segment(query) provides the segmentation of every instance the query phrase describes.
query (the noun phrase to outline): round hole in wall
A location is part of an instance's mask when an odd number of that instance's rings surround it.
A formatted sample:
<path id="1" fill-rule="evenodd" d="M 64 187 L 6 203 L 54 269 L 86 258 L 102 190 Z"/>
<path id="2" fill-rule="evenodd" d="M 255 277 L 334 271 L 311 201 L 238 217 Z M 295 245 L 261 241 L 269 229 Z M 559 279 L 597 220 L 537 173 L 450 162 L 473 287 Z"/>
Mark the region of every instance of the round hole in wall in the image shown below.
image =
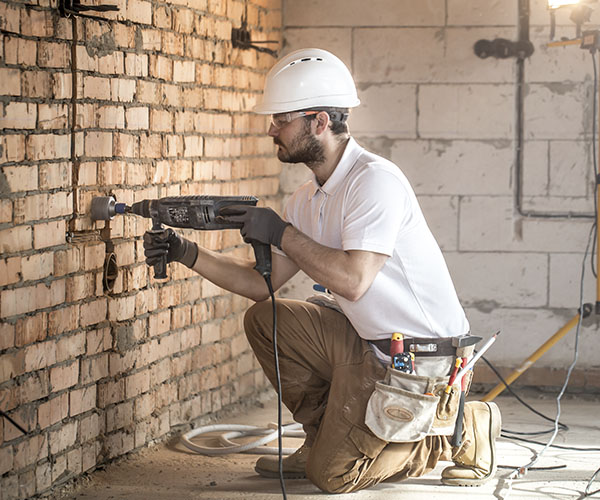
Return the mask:
<path id="1" fill-rule="evenodd" d="M 110 293 L 113 291 L 116 280 L 118 276 L 118 268 L 117 264 L 116 255 L 112 253 L 107 253 L 104 264 L 103 277 L 103 287 L 105 293 Z"/>

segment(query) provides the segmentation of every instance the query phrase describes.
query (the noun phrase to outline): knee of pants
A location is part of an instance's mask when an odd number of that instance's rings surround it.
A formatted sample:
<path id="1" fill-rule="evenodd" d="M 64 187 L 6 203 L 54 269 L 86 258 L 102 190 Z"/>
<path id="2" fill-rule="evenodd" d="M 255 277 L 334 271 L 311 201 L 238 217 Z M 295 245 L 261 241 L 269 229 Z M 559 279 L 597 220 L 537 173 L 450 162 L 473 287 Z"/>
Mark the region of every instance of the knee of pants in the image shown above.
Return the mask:
<path id="1" fill-rule="evenodd" d="M 268 325 L 272 325 L 272 303 L 268 300 L 266 301 L 258 302 L 251 306 L 246 312 L 244 318 L 244 328 L 246 335 L 249 340 L 260 335 L 264 335 L 266 330 L 271 328 L 271 326 L 266 327 L 268 322 Z"/>

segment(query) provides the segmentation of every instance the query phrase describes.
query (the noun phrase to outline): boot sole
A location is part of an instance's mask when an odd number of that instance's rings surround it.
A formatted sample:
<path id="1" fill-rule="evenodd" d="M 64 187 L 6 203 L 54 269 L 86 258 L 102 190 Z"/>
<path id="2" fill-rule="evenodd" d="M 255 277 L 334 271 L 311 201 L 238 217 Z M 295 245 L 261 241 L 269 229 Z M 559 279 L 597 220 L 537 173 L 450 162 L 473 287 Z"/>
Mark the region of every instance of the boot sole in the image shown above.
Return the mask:
<path id="1" fill-rule="evenodd" d="M 493 402 L 487 403 L 486 404 L 490 409 L 490 420 L 489 437 L 494 445 L 491 447 L 492 455 L 492 464 L 490 472 L 481 478 L 473 479 L 463 478 L 443 478 L 442 476 L 441 482 L 446 485 L 468 487 L 473 487 L 480 486 L 489 480 L 494 477 L 497 469 L 496 458 L 495 441 L 501 432 L 501 414 L 497 405 Z"/>
<path id="2" fill-rule="evenodd" d="M 260 476 L 273 479 L 279 479 L 279 472 L 260 468 L 255 466 L 255 470 Z M 288 479 L 305 479 L 307 475 L 303 472 L 287 472 L 283 471 L 283 478 L 287 480 Z"/>

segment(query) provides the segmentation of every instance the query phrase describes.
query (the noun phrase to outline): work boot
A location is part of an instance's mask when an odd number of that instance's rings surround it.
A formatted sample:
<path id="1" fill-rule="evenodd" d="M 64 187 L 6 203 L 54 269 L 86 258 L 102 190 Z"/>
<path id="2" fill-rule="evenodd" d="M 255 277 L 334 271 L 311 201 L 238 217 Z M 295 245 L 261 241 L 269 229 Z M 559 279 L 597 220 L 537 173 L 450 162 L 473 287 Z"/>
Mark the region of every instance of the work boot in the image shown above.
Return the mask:
<path id="1" fill-rule="evenodd" d="M 306 477 L 306 466 L 310 450 L 310 446 L 304 444 L 292 454 L 283 458 L 282 462 L 283 476 L 284 479 L 302 479 Z M 255 466 L 255 470 L 259 475 L 270 478 L 279 478 L 279 460 L 278 456 L 265 456 L 258 459 Z"/>
<path id="2" fill-rule="evenodd" d="M 501 428 L 501 415 L 499 409 L 495 403 L 475 402 L 465 403 L 464 418 L 464 427 L 465 431 L 462 444 L 453 454 L 452 458 L 455 465 L 442 470 L 442 483 L 447 485 L 462 486 L 480 486 L 493 477 L 496 471 L 495 440 L 500 434 Z"/>

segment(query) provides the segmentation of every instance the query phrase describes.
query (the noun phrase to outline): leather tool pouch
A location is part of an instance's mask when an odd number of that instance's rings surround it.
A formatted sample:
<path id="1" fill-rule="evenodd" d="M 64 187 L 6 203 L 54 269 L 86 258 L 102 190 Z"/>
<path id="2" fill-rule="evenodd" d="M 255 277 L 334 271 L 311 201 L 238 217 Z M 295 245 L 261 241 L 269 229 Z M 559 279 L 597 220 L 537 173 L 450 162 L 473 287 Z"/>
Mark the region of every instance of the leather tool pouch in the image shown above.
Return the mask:
<path id="1" fill-rule="evenodd" d="M 460 398 L 460 387 L 453 385 L 449 393 L 444 392 L 449 380 L 449 376 L 423 376 L 402 372 L 388 367 L 385 379 L 377 382 L 374 390 L 368 402 L 365 418 L 365 423 L 378 438 L 390 442 L 411 442 L 420 441 L 428 435 L 452 435 Z"/>

